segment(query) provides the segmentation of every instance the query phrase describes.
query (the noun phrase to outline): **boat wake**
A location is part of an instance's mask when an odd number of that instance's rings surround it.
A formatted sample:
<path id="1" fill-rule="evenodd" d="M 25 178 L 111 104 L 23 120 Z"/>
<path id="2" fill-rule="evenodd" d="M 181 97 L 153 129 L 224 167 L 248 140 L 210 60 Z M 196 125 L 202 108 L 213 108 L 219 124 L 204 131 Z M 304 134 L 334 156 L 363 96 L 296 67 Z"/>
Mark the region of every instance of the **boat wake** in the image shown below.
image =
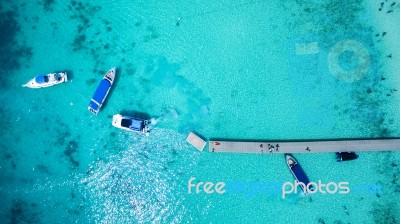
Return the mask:
<path id="1" fill-rule="evenodd" d="M 179 118 L 179 114 L 176 108 L 172 107 L 169 107 L 165 109 L 164 113 L 157 117 L 153 117 L 149 120 L 150 122 L 149 126 L 149 130 L 151 130 L 155 128 L 159 123 L 166 122 L 173 120 L 175 120 Z"/>

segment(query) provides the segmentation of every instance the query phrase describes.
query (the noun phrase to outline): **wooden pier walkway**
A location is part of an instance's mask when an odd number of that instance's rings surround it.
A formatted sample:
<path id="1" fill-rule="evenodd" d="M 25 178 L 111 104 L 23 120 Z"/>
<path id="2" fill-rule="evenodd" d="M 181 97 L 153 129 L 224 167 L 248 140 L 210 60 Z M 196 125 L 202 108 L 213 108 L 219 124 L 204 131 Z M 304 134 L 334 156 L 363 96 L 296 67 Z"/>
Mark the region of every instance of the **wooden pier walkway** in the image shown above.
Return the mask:
<path id="1" fill-rule="evenodd" d="M 209 152 L 228 153 L 264 153 L 268 154 L 277 153 L 309 153 L 332 152 L 346 152 L 351 151 L 355 152 L 360 151 L 395 151 L 400 150 L 400 139 L 368 139 L 363 140 L 332 140 L 310 141 L 282 141 L 256 142 L 234 141 L 221 141 L 215 140 L 209 141 Z"/>

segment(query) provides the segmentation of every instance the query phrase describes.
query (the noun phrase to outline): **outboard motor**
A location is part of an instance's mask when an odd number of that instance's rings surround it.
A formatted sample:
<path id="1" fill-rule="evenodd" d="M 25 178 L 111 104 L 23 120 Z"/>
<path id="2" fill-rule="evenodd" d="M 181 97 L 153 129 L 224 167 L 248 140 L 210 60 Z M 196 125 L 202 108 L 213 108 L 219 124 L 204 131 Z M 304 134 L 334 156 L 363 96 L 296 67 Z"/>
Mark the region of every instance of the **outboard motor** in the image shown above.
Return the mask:
<path id="1" fill-rule="evenodd" d="M 359 157 L 356 153 L 352 152 L 336 152 L 336 157 L 338 162 L 344 161 L 348 161 L 357 159 Z"/>

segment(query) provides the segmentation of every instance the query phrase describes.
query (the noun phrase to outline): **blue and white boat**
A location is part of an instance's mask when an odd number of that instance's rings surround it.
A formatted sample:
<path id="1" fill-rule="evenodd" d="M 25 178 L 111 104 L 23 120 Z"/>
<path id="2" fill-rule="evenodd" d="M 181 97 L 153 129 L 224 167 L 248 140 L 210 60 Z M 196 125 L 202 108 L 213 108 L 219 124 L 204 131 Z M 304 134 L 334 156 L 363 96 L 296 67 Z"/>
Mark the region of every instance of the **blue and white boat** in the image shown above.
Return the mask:
<path id="1" fill-rule="evenodd" d="M 34 78 L 24 85 L 23 86 L 23 87 L 34 88 L 43 88 L 48 87 L 68 81 L 67 74 L 66 72 L 61 72 L 57 73 L 51 73 L 44 75 L 38 75 Z"/>
<path id="2" fill-rule="evenodd" d="M 113 67 L 106 73 L 103 79 L 99 84 L 89 104 L 88 109 L 88 110 L 97 115 L 109 92 L 113 83 L 115 77 L 116 69 L 117 68 Z"/>
<path id="3" fill-rule="evenodd" d="M 119 115 L 121 114 L 117 114 L 113 116 L 112 120 L 112 124 L 113 126 L 127 131 L 131 131 L 141 133 L 148 135 L 149 131 L 148 124 L 150 123 L 146 120 L 140 119 L 127 116 Z"/>
<path id="4" fill-rule="evenodd" d="M 307 186 L 310 182 L 306 174 L 298 162 L 289 154 L 285 154 L 285 158 L 288 166 L 292 174 L 299 183 L 303 183 L 307 188 Z M 307 189 L 300 185 L 303 190 L 303 192 L 307 192 Z"/>

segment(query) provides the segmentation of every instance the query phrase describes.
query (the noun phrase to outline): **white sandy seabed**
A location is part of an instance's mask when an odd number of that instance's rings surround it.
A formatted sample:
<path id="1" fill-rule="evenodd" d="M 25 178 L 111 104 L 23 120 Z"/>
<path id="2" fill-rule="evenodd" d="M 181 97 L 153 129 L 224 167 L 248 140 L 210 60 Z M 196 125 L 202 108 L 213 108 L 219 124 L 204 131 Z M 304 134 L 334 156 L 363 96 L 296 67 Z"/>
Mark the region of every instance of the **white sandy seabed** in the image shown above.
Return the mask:
<path id="1" fill-rule="evenodd" d="M 382 68 L 385 73 L 387 77 L 390 77 L 390 87 L 398 90 L 397 94 L 393 94 L 394 103 L 390 105 L 389 111 L 398 123 L 400 120 L 400 113 L 397 112 L 400 107 L 400 98 L 399 94 L 400 88 L 400 19 L 400 3 L 397 2 L 394 6 L 391 6 L 394 1 L 389 1 L 383 0 L 381 1 L 366 1 L 366 6 L 370 10 L 374 25 L 377 32 L 380 33 L 387 32 L 381 43 L 383 48 L 382 57 L 381 61 L 383 62 Z M 385 2 L 380 12 L 379 9 L 381 6 L 381 2 Z M 387 56 L 391 54 L 392 56 L 391 60 Z M 393 11 L 389 13 L 388 11 Z"/>

